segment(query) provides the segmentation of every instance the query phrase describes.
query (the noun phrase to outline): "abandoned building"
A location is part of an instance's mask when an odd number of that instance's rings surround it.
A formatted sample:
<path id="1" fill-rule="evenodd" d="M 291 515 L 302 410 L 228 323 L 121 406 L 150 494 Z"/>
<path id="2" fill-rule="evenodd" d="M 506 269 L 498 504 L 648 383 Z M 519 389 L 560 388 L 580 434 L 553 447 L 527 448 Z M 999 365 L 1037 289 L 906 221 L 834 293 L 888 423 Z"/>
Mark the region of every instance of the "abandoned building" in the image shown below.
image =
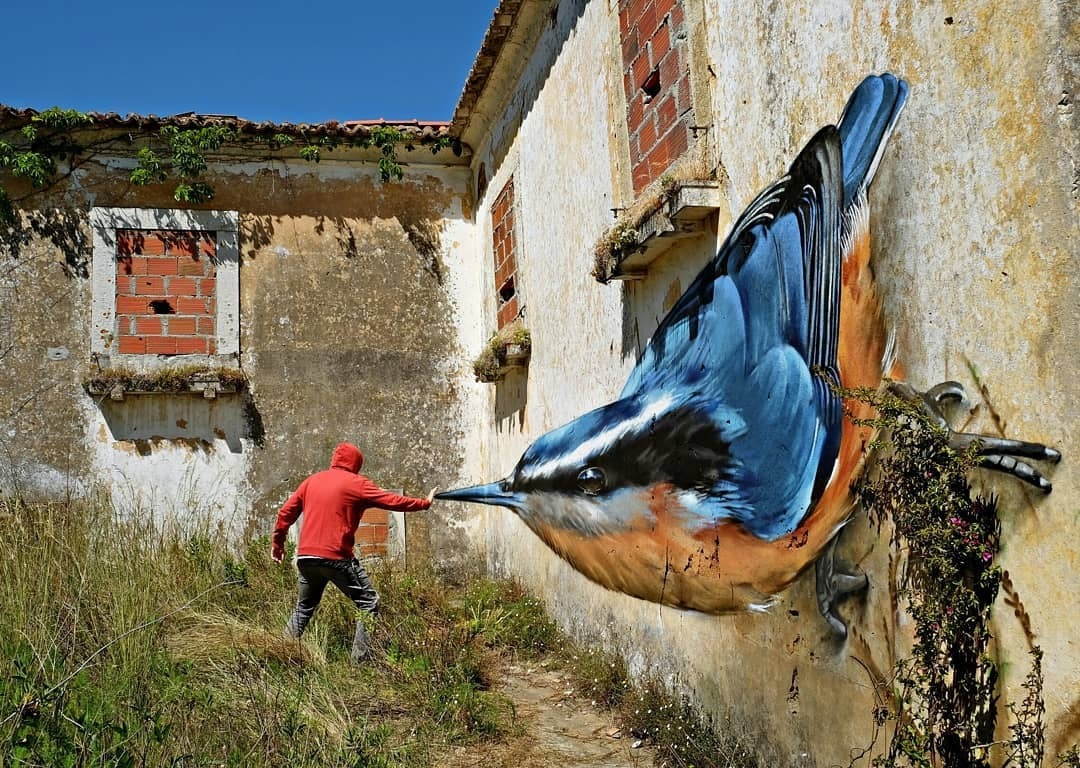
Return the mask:
<path id="1" fill-rule="evenodd" d="M 255 124 L 238 117 L 100 115 L 68 132 L 84 150 L 61 160 L 55 180 L 41 189 L 0 172 L 16 211 L 0 246 L 0 489 L 29 497 L 108 493 L 120 514 L 214 520 L 240 537 L 266 534 L 277 508 L 304 475 L 325 466 L 335 443 L 350 439 L 366 451 L 365 472 L 383 486 L 411 494 L 505 478 L 535 438 L 617 397 L 653 333 L 756 194 L 779 177 L 818 128 L 836 122 L 851 90 L 869 73 L 892 72 L 909 82 L 910 94 L 870 191 L 873 268 L 906 378 L 924 388 L 952 378 L 968 389 L 968 430 L 1045 443 L 1066 457 L 1047 471 L 1055 490 L 1047 496 L 1009 477 L 980 473 L 974 482 L 998 495 L 1003 514 L 1001 564 L 1024 603 L 1026 623 L 999 597 L 994 619 L 1006 700 L 1021 696 L 1026 654 L 1034 638 L 1045 653 L 1046 753 L 1072 746 L 1080 733 L 1080 646 L 1068 606 L 1080 589 L 1078 423 L 1071 406 L 1080 401 L 1077 155 L 1077 9 L 1051 0 L 982 0 L 963 10 L 879 0 L 778 9 L 771 3 L 704 0 L 500 0 L 450 122 Z M 360 553 L 446 561 L 476 557 L 536 591 L 565 630 L 624 654 L 632 670 L 660 671 L 700 706 L 789 755 L 809 753 L 819 766 L 849 763 L 851 747 L 871 742 L 874 683 L 866 671 L 886 667 L 907 641 L 904 613 L 891 603 L 889 534 L 857 514 L 839 542 L 840 557 L 870 576 L 866 596 L 841 608 L 852 631 L 839 641 L 818 614 L 811 573 L 798 581 L 768 611 L 716 616 L 661 606 L 595 585 L 548 548 L 508 509 L 441 501 L 428 513 L 366 518 Z M 205 202 L 177 202 L 175 181 L 132 182 L 140 148 L 166 145 L 169 131 L 226 130 L 199 179 L 214 192 Z M 35 123 L 34 111 L 0 106 L 0 139 Z M 385 179 L 385 136 L 390 135 L 403 176 Z"/>

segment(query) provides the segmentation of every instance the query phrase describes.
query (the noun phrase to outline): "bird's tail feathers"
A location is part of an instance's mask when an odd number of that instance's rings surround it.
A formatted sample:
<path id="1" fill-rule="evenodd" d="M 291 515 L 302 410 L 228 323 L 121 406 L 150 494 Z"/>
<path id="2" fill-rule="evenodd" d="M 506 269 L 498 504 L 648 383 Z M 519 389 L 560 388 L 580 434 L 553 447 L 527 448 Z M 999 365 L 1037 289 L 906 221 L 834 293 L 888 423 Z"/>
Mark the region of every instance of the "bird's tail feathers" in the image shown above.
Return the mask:
<path id="1" fill-rule="evenodd" d="M 909 88 L 906 82 L 888 73 L 866 77 L 851 95 L 843 112 L 838 125 L 841 137 L 844 162 L 845 209 L 867 188 L 873 179 L 885 147 L 907 98 Z"/>

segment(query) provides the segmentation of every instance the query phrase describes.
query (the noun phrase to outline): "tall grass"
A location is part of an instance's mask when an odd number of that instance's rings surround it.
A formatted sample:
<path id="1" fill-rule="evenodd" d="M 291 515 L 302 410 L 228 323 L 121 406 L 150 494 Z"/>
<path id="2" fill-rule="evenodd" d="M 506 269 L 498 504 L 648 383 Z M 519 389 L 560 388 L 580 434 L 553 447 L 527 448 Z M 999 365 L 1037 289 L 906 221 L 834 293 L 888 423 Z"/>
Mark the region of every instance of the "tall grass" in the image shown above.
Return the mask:
<path id="1" fill-rule="evenodd" d="M 555 641 L 555 630 L 538 603 L 513 585 L 466 573 L 450 577 L 427 570 L 404 572 L 385 567 L 371 573 L 382 598 L 383 612 L 371 628 L 375 660 L 357 668 L 348 659 L 355 616 L 353 607 L 330 588 L 302 643 L 283 637 L 283 626 L 295 599 L 295 570 L 270 563 L 265 539 L 234 550 L 211 524 L 163 529 L 138 519 L 117 520 L 106 500 L 33 505 L 0 499 L 0 766 L 347 766 L 355 768 L 430 765 L 447 746 L 497 738 L 514 728 L 511 703 L 490 689 L 503 654 L 540 655 Z"/>

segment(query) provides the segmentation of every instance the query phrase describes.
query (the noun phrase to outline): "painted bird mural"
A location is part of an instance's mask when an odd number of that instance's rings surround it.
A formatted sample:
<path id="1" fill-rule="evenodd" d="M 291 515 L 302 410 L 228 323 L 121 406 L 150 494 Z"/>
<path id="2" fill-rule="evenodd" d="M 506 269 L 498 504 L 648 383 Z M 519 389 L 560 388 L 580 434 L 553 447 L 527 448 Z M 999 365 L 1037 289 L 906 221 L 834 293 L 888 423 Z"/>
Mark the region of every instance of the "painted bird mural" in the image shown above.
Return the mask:
<path id="1" fill-rule="evenodd" d="M 870 270 L 868 189 L 909 92 L 905 82 L 889 74 L 867 77 L 853 92 L 838 123 L 822 128 L 801 151 L 786 174 L 762 192 L 741 215 L 718 250 L 657 328 L 618 399 L 540 437 L 528 448 L 509 476 L 494 483 L 440 493 L 437 498 L 507 506 L 548 545 L 588 578 L 608 588 L 661 604 L 710 613 L 764 609 L 811 564 L 817 564 L 819 608 L 840 635 L 846 627 L 833 610 L 837 597 L 865 586 L 866 577 L 837 572 L 832 561 L 837 534 L 853 512 L 848 488 L 860 468 L 867 432 L 847 419 L 832 385 L 873 388 L 899 375 Z M 1023 458 L 1056 461 L 1058 452 L 1038 444 L 953 433 L 956 446 L 981 439 L 983 463 L 1050 491 L 1050 484 Z M 962 394 L 958 384 L 946 382 L 922 396 L 929 407 Z"/>

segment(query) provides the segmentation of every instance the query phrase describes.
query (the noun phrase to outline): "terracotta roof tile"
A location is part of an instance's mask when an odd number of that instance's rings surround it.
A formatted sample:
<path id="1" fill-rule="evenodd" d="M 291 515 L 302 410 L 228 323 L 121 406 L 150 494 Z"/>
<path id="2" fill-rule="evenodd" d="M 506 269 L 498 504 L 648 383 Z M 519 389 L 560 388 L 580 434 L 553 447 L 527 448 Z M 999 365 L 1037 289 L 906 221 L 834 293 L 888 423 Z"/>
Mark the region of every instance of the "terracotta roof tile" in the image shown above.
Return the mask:
<path id="1" fill-rule="evenodd" d="M 373 128 L 387 126 L 395 127 L 416 141 L 432 141 L 448 137 L 450 123 L 442 121 L 422 121 L 418 120 L 396 121 L 382 119 L 366 120 L 331 121 L 320 123 L 277 123 L 270 121 L 251 121 L 231 115 L 200 114 L 189 112 L 166 116 L 130 114 L 123 116 L 114 112 L 107 113 L 89 112 L 94 124 L 88 127 L 149 130 L 171 125 L 183 128 L 198 128 L 212 125 L 225 126 L 244 134 L 275 133 L 298 136 L 356 139 L 366 138 Z M 0 128 L 18 127 L 27 123 L 40 111 L 32 109 L 21 109 L 0 105 Z"/>

